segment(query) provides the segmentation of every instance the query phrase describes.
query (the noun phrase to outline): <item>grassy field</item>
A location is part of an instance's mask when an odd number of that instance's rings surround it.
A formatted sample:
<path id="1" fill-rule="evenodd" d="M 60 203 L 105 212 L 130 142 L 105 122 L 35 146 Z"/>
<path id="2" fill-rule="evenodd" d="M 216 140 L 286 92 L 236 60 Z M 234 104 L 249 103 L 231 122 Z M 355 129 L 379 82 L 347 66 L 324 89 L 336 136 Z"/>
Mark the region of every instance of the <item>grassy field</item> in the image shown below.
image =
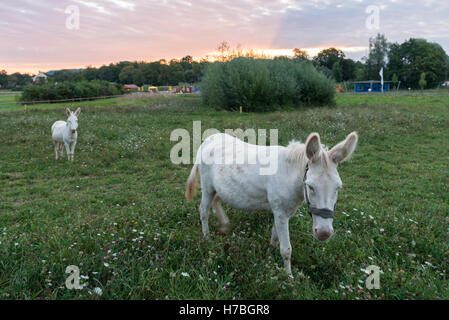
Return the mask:
<path id="1" fill-rule="evenodd" d="M 65 108 L 69 105 L 75 105 L 79 104 L 83 106 L 95 106 L 100 107 L 121 105 L 122 104 L 119 98 L 112 98 L 100 100 L 79 102 L 71 103 L 48 103 L 32 105 L 24 105 L 17 103 L 20 93 L 11 92 L 9 93 L 0 92 L 0 112 L 17 111 L 40 110 L 61 108 Z"/>
<path id="2" fill-rule="evenodd" d="M 20 96 L 20 93 L 9 91 L 3 90 L 1 91 L 0 92 L 0 112 L 13 109 L 16 105 L 17 98 Z"/>
<path id="3" fill-rule="evenodd" d="M 0 94 L 0 112 L 23 111 L 44 110 L 71 107 L 75 108 L 79 106 L 82 107 L 98 107 L 139 106 L 146 105 L 149 103 L 154 106 L 160 104 L 158 103 L 166 104 L 167 97 L 163 96 L 157 97 L 150 96 L 144 93 L 144 94 L 135 93 L 133 94 L 128 94 L 121 97 L 109 98 L 79 102 L 49 103 L 34 104 L 23 105 L 17 102 L 19 94 Z"/>
<path id="4" fill-rule="evenodd" d="M 202 107 L 198 97 L 181 97 L 110 102 L 107 107 L 97 107 L 101 102 L 80 103 L 83 109 L 79 119 L 79 136 L 74 162 L 55 161 L 49 128 L 54 121 L 65 117 L 63 109 L 5 112 L 0 114 L 0 299 L 43 299 L 379 299 L 449 299 L 449 187 L 448 167 L 449 151 L 449 96 L 441 94 L 417 96 L 401 95 L 358 95 L 342 94 L 337 96 L 337 106 L 257 114 L 222 112 Z M 353 158 L 340 166 L 339 170 L 344 186 L 340 193 L 334 227 L 336 234 L 329 242 L 321 243 L 312 238 L 311 221 L 303 205 L 291 220 L 290 233 L 293 250 L 292 261 L 293 281 L 285 276 L 279 251 L 269 246 L 273 216 L 266 212 L 251 213 L 225 208 L 231 220 L 231 235 L 218 235 L 216 217 L 211 217 L 211 240 L 206 242 L 202 238 L 198 209 L 199 197 L 191 204 L 184 200 L 185 183 L 191 167 L 170 163 L 170 132 L 176 128 L 192 130 L 193 120 L 202 120 L 202 129 L 249 128 L 279 129 L 280 144 L 285 145 L 292 139 L 305 139 L 310 132 L 318 131 L 324 144 L 332 145 L 342 140 L 350 131 L 357 130 L 361 139 Z M 65 289 L 66 269 L 69 265 L 79 266 L 85 288 L 79 291 Z M 382 270 L 379 290 L 365 288 L 366 274 L 362 271 L 369 265 L 378 265 Z M 101 297 L 92 291 L 97 287 L 102 289 Z"/>

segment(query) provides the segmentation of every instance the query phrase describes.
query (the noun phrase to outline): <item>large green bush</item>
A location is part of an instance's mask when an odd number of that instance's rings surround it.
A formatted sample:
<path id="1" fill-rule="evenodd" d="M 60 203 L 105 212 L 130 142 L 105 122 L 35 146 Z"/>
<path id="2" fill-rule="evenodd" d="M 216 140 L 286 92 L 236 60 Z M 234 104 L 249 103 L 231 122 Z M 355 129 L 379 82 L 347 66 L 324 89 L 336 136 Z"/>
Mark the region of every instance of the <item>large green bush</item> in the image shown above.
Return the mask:
<path id="1" fill-rule="evenodd" d="M 64 82 L 56 83 L 52 82 L 44 84 L 33 85 L 29 85 L 24 88 L 21 98 L 22 103 L 23 102 L 57 100 L 84 98 L 88 98 L 119 95 L 123 93 L 123 89 L 119 86 L 110 83 L 106 81 L 94 80 L 92 81 Z"/>
<path id="2" fill-rule="evenodd" d="M 240 57 L 227 62 L 215 62 L 207 67 L 201 85 L 203 102 L 207 105 L 233 110 L 243 106 L 245 111 L 258 111 L 269 110 L 277 106 L 324 105 L 333 103 L 335 94 L 335 82 L 319 72 L 309 63 L 286 58 L 278 59 L 257 59 Z"/>

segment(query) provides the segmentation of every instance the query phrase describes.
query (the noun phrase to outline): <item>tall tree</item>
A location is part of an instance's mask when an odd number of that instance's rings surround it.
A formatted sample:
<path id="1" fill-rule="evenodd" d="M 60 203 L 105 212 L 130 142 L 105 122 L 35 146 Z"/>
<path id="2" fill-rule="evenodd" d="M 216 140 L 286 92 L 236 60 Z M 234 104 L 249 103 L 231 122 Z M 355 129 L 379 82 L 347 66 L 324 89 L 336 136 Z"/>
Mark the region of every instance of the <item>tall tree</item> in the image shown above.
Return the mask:
<path id="1" fill-rule="evenodd" d="M 230 45 L 225 41 L 223 41 L 218 45 L 217 50 L 217 51 L 219 55 L 219 60 L 223 62 L 227 60 L 230 52 Z"/>
<path id="2" fill-rule="evenodd" d="M 424 72 L 422 72 L 420 76 L 419 85 L 422 91 L 426 87 L 427 83 L 426 78 L 426 73 Z"/>
<path id="3" fill-rule="evenodd" d="M 368 56 L 365 60 L 366 70 L 366 74 L 369 79 L 379 79 L 379 71 L 383 68 L 385 69 L 387 62 L 388 52 L 389 48 L 389 44 L 384 34 L 377 34 L 376 36 L 369 39 L 369 52 Z"/>
<path id="4" fill-rule="evenodd" d="M 445 51 L 439 44 L 430 42 L 424 39 L 417 39 L 411 38 L 401 44 L 395 44 L 391 45 L 389 55 L 388 70 L 390 74 L 396 73 L 401 81 L 408 87 L 419 88 L 419 79 L 424 71 L 426 74 L 427 87 L 435 87 L 445 80 L 449 68 L 448 63 L 448 57 Z"/>
<path id="5" fill-rule="evenodd" d="M 6 71 L 5 70 L 1 70 L 0 73 L 0 87 L 2 87 L 2 88 L 7 86 L 8 82 L 8 76 Z"/>
<path id="6" fill-rule="evenodd" d="M 355 64 L 354 79 L 354 80 L 359 81 L 366 80 L 367 76 L 366 78 L 365 66 L 361 61 L 357 61 Z"/>
<path id="7" fill-rule="evenodd" d="M 294 50 L 293 48 L 294 57 L 295 59 L 304 60 L 308 60 L 309 58 L 309 56 L 307 52 L 306 51 L 299 48 L 295 48 Z"/>
<path id="8" fill-rule="evenodd" d="M 134 66 L 130 65 L 125 67 L 121 70 L 121 71 L 119 75 L 119 79 L 122 84 L 132 84 L 134 80 L 133 77 L 137 70 L 136 70 Z"/>
<path id="9" fill-rule="evenodd" d="M 185 82 L 185 77 L 184 70 L 182 67 L 181 63 L 172 61 L 169 66 L 168 83 L 170 85 L 177 85 L 182 82 Z"/>
<path id="10" fill-rule="evenodd" d="M 143 65 L 141 69 L 142 71 L 143 77 L 145 84 L 156 85 L 160 84 L 159 83 L 159 74 L 160 66 L 161 66 L 159 61 L 155 62 L 149 63 L 147 63 Z"/>
<path id="11" fill-rule="evenodd" d="M 332 74 L 334 78 L 337 82 L 341 82 L 343 79 L 343 74 L 340 62 L 338 61 L 337 61 L 333 64 L 332 69 Z"/>
<path id="12" fill-rule="evenodd" d="M 355 61 L 349 58 L 345 59 L 343 59 L 340 64 L 341 64 L 342 74 L 342 80 L 346 81 L 355 79 L 356 63 Z"/>
<path id="13" fill-rule="evenodd" d="M 138 86 L 142 86 L 144 83 L 144 79 L 142 71 L 140 68 L 135 68 L 135 70 L 132 76 L 132 82 Z"/>
<path id="14" fill-rule="evenodd" d="M 396 88 L 399 81 L 398 77 L 395 72 L 392 77 L 392 82 L 395 88 Z"/>
<path id="15" fill-rule="evenodd" d="M 330 70 L 332 70 L 332 68 L 335 62 L 341 62 L 345 58 L 345 54 L 340 49 L 332 48 L 322 50 L 317 56 L 313 58 L 314 63 L 321 66 L 325 67 Z"/>

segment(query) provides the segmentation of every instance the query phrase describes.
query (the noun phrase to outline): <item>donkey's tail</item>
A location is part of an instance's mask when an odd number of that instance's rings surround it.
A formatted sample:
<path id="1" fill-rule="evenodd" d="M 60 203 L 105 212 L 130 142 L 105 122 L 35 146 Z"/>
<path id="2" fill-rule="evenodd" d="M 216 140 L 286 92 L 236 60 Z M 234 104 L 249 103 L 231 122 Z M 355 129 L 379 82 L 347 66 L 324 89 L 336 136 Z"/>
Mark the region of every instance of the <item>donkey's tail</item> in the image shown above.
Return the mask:
<path id="1" fill-rule="evenodd" d="M 197 180 L 198 182 L 199 171 L 198 164 L 194 164 L 194 165 L 188 178 L 187 182 L 185 195 L 187 200 L 190 201 L 192 200 L 195 194 L 196 190 Z"/>

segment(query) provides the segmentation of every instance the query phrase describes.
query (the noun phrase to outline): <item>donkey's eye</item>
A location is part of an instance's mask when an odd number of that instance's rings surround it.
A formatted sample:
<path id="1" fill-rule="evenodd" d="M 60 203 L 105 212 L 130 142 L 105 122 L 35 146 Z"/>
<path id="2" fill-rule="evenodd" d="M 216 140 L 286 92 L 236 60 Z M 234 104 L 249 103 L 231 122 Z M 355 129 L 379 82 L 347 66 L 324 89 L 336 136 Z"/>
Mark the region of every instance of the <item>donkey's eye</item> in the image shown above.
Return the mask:
<path id="1" fill-rule="evenodd" d="M 313 187 L 309 185 L 310 186 L 308 186 L 311 192 L 315 192 L 315 191 Z"/>

